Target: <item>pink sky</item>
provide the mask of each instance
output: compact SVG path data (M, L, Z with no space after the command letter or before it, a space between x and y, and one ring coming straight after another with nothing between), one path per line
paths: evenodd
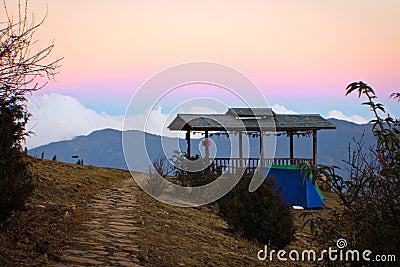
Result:
M398 73L400 66L400 0L350 0L328 1L313 0L297 1L145 1L121 0L112 1L98 0L73 1L59 0L55 1L35 0L30 3L31 9L39 19L48 7L48 16L44 25L39 31L37 37L43 45L55 39L54 57L65 57L56 83L50 84L42 93L54 92L76 97L84 104L100 112L105 111L111 114L122 114L132 94L142 82L156 73L172 65L190 61L211 61L232 66L254 80L262 89L270 103L284 105L299 112L308 112L326 114L333 109L343 109L344 113L365 115L369 111L360 108L354 98L344 98L344 88L351 81L362 80L374 86L382 98L386 98L391 92L400 88L400 77ZM393 110L397 108L393 103Z

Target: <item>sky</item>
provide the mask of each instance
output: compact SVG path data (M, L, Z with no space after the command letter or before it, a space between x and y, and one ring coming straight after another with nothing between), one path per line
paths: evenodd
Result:
M355 96L344 96L346 87L350 82L362 80L375 88L380 100L393 115L400 114L399 105L388 98L391 92L400 91L400 15L400 0L346 0L326 1L314 0L292 1L287 0L277 1L146 1L124 0L109 1L103 0L68 1L30 0L30 10L38 20L47 13L45 24L37 31L38 47L46 45L54 40L55 46L52 58L63 57L62 66L55 82L51 81L46 88L30 97L29 109L33 115L30 126L36 133L27 144L31 147L53 141L61 140L106 127L119 128L130 100L145 81L166 68L186 62L201 61L214 62L232 67L250 78L260 89L269 103L277 112L304 113L318 113L325 117L333 117L363 123L371 118L368 108L359 106L362 101ZM159 105L154 107L154 113L166 118L167 113L173 109L174 101L180 101L197 95L200 87L182 87L180 98L166 97ZM199 91L212 94L216 89L211 86L205 86ZM63 120L54 125L54 114L62 115ZM7 1L11 11L15 6L15 1ZM146 106L131 116L141 116ZM201 110L205 107L193 107L192 111Z

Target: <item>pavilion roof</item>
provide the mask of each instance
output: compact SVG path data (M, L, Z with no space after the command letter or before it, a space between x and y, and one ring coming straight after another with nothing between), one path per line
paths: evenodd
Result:
M259 131L260 127L264 131L302 131L328 129L336 129L335 125L323 118L318 114L277 114L270 108L231 108L224 114L178 114L168 127L170 130L219 131L232 131L245 129L247 131Z

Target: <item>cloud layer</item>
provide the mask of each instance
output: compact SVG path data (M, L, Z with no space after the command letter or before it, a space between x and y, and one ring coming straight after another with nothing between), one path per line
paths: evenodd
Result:
M333 110L328 113L327 118L334 118L349 121L359 124L364 124L368 122L369 120L361 116L357 115L347 115L343 114L343 112L337 110Z
M56 141L73 139L75 136L88 134L95 130L107 128L122 129L123 116L111 116L107 114L100 114L83 106L77 99L68 96L57 94L46 94L38 96L33 96L28 99L28 111L33 114L26 129L31 130L36 134L27 139L27 146L31 148Z
M27 138L26 142L27 148L32 148L53 142L64 140L70 140L75 137L81 135L86 135L96 130L108 128L120 130L138 130L160 135L175 137L180 133L164 131L171 121L175 118L176 114L166 114L162 113L162 108L159 106L151 111L147 110L145 113L127 117L125 120L125 128L124 125L124 116L111 116L105 113L100 114L95 111L84 106L76 99L68 96L57 94L43 94L45 95L31 96L28 100L28 111L33 114L28 124L27 129L35 132L32 136ZM177 112L198 113L215 113L216 111L203 107L192 107L186 110L177 110Z
M292 110L288 109L284 106L277 104L273 105L272 104L272 108L275 113L280 114L298 114L298 113Z
M28 103L28 111L33 114L28 124L27 129L32 130L35 134L27 138L26 145L31 148L57 141L68 140L80 135L86 135L96 130L110 128L119 130L123 130L124 116L111 116L105 113L100 114L95 111L84 106L76 99L68 96L57 94L42 94L44 95L30 96ZM147 121L146 120L148 111L144 114L140 114L126 118L125 124L125 129L134 130L144 130L150 133L169 136L177 136L177 133L165 131L167 125L172 121L176 114L164 114L160 106L150 112ZM333 110L328 113L327 117L341 119L358 123L365 123L369 120L357 115L345 115L341 112L337 110ZM215 113L215 111L206 107L190 107L190 109L177 111L177 112L198 113ZM281 105L276 104L271 107L276 113L293 114L297 114L296 112ZM146 128L142 126L146 123Z

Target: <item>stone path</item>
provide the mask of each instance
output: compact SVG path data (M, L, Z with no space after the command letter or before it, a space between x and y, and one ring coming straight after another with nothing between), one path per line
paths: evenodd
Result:
M72 233L72 237L62 255L61 260L53 266L140 266L140 262L136 256L138 251L137 242L137 232L142 224L138 222L136 196L138 189L131 177L125 179L119 184L111 188L103 190L93 199L88 209L88 219L81 224L79 228Z

